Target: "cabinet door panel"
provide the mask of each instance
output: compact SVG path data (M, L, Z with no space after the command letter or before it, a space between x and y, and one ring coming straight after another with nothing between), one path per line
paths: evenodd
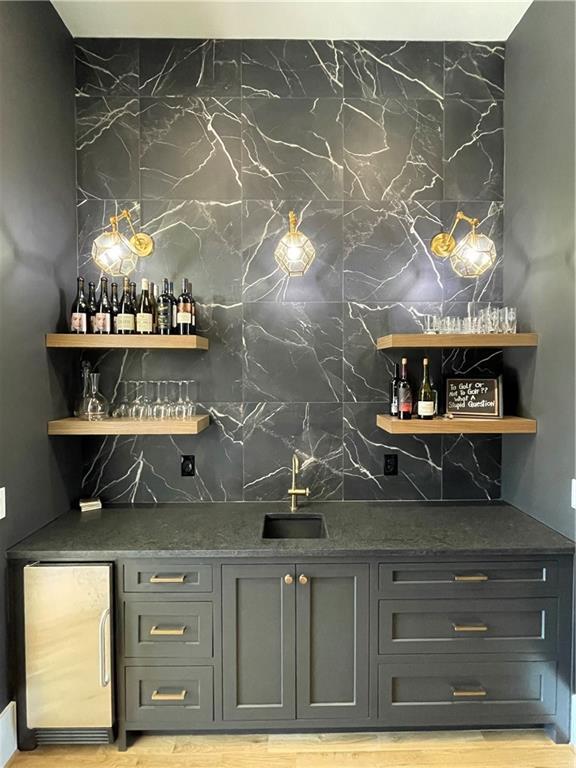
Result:
M242 565L238 566L223 566L223 652L224 720L252 720L293 719L295 714L295 584L285 584L284 577L287 573L293 577L293 567L269 565Z
M302 564L297 567L297 576L306 576L306 584L297 583L297 718L337 718L364 717L368 716L368 567L364 565L342 565Z

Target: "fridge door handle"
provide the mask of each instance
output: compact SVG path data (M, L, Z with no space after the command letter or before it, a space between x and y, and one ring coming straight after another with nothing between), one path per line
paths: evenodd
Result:
M106 648L106 629L108 620L110 616L110 608L106 608L101 615L99 625L99 656L100 678L100 685L104 688L110 684L110 673L108 667Z

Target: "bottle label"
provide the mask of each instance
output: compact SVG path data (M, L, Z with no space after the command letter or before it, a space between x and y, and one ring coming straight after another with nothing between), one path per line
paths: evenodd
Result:
M115 335L117 332L117 314L114 314L112 320L112 331Z
M419 400L418 403L417 410L418 416L433 416L435 411L435 406L434 401L425 401Z
M398 398L396 394L392 399L390 409L391 415L397 415L398 413Z
M177 313L176 320L177 324L190 324L192 319L191 311L182 311L180 308Z
M87 318L86 313L80 313L71 313L71 319L70 324L71 332L76 333L86 333L87 329Z
M174 329L177 325L177 308L176 304L172 304L172 326Z
M148 313L138 313L136 317L136 329L138 333L152 333L152 315Z
M106 334L110 333L110 315L107 313L96 312L94 319L94 333L104 333Z
M169 329L171 326L170 309L169 305L158 306L157 323L158 329L165 330Z
M116 332L133 332L135 329L134 316L131 314L118 314L116 320Z
M398 408L401 413L412 413L412 396L410 391L405 391L401 388L399 395Z

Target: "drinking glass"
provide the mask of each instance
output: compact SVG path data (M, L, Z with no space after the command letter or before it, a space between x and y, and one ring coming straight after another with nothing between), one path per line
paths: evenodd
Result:
M424 334L433 334L438 333L434 326L435 316L428 314L423 316L423 320Z
M186 419L187 415L187 406L185 401L183 397L183 381L177 382L178 386L178 399L173 408L173 414L175 419L182 420Z
M130 415L130 405L128 397L128 381L121 380L119 384L120 392L120 397L116 406L112 412L112 418L128 418Z
M166 408L163 400L161 396L161 381L150 382L152 402L151 405L151 418L158 420L166 419Z
M146 381L135 381L135 396L130 408L130 417L137 420L142 420L150 417L150 405L147 398L146 385Z
M516 307L506 307L505 310L504 333L517 333L517 311Z
M196 415L198 395L198 391L197 382L193 380L189 380L185 382L186 384L186 407L187 417L190 417Z

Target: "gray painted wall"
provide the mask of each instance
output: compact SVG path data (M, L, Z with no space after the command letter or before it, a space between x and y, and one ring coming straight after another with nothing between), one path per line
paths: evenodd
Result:
M76 460L69 446L52 444L46 437L46 421L62 410L61 382L55 374L55 363L66 366L67 358L50 361L43 346L43 333L56 327L64 310L62 287L69 284L76 267L73 49L70 36L49 2L1 2L0 7L0 432L0 485L7 489L7 518L0 523L0 711L8 700L9 691L6 676L5 576L4 549L54 518L69 506L69 492L78 493Z
M505 227L504 294L506 303L518 306L521 328L539 331L542 342L536 354L517 352L507 354L504 361L518 373L520 413L538 418L538 435L532 439L507 437L503 442L503 498L559 531L574 537L575 513L570 504L570 479L575 476L575 387L574 180L574 2L534 2L507 43L505 121Z

